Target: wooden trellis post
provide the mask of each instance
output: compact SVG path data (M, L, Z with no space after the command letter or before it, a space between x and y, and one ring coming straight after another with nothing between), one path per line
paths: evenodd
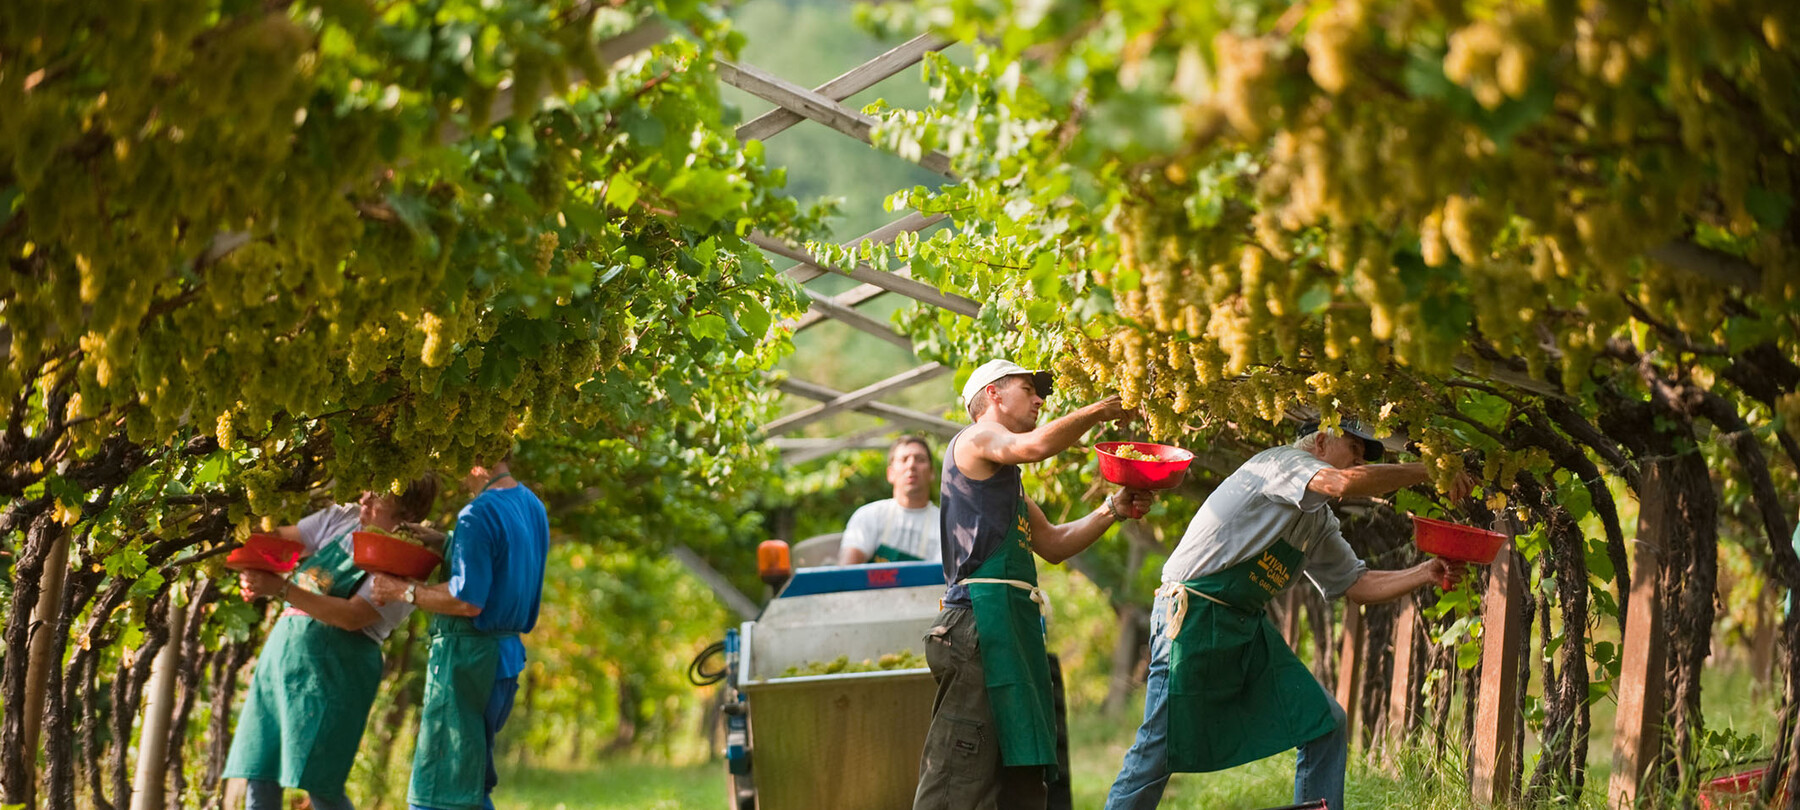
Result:
M43 562L38 598L31 619L34 629L29 637L27 679L23 706L25 751L38 750L42 722L45 710L45 693L49 672L61 662L49 659L54 629L60 611L69 555L69 535L66 529L59 529L48 556ZM28 783L36 776L34 768L26 776ZM35 798L35 786L25 791L28 796Z
M1299 653L1299 648L1301 621L1300 613L1302 602L1298 588L1291 588L1279 598L1282 609L1282 613L1280 617L1282 635L1290 648Z
M1636 807L1640 781L1660 746L1660 732L1663 719L1664 635L1660 593L1661 541L1678 527L1670 525L1671 516L1650 505L1669 502L1662 464L1644 464L1640 500L1639 537L1633 544L1630 597L1627 613L1618 686L1618 709L1616 714L1612 772L1608 789L1608 804L1614 808Z
M1772 688L1773 664L1775 657L1775 641L1781 621L1778 611L1774 607L1773 593L1779 588L1771 581L1764 588L1756 603L1755 628L1752 639L1749 663L1753 679L1752 683L1753 695L1761 694Z
M1519 559L1509 543L1494 557L1483 605L1483 647L1472 762L1471 796L1477 803L1493 805L1508 803L1518 790L1513 778L1520 753L1514 745L1518 711L1518 672L1520 644L1525 643L1522 598L1525 587Z
M1389 693L1389 703L1387 715L1387 762L1391 765L1397 762L1397 758L1411 732L1414 720L1415 690L1411 682L1412 661L1417 650L1417 604L1410 596L1401 599L1400 613L1395 618L1393 630L1393 670Z
M145 690L142 723L140 729L137 766L130 806L132 810L157 810L166 806L168 734L173 714L182 640L185 633L187 611L181 586L177 584L168 591L167 603L168 638L152 663L150 682Z
M1356 739L1352 733L1358 713L1356 704L1361 685L1362 655L1362 646L1364 631L1361 605L1346 600L1344 619L1337 664L1337 675L1334 696L1346 715L1344 732L1347 739Z

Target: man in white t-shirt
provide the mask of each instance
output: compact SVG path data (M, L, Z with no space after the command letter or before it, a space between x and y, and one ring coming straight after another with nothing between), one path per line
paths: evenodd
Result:
M932 454L924 439L907 434L890 445L887 478L893 488L893 497L861 506L851 517L840 544L839 565L852 565L875 561L941 560L939 507L930 502L930 493L935 487Z

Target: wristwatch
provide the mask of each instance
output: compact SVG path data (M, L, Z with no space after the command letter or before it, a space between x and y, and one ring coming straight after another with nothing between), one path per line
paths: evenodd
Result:
M1115 507L1113 496L1108 495L1103 501L1103 509L1109 517L1116 521L1120 521L1128 519Z
M412 604L416 604L416 583L409 583L403 593L403 600L407 603Z

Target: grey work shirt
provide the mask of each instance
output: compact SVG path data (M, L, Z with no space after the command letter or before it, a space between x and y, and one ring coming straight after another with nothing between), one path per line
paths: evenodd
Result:
M1224 480L1200 507L1162 572L1162 582L1182 581L1217 573L1256 556L1281 539L1304 553L1302 571L1327 598L1340 597L1368 568L1344 540L1336 516L1328 506L1328 497L1305 488L1315 474L1331 466L1307 451L1283 445L1260 452Z

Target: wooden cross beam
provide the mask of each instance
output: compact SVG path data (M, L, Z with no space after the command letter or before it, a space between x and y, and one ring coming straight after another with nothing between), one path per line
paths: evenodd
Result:
M668 30L661 22L651 19L626 32L607 39L596 45L596 63L609 65L642 51L668 38ZM511 116L517 100L510 84L496 93L488 115L488 121L503 121ZM467 134L453 124L447 123L440 131L440 141L455 142ZM569 68L567 75L569 88L582 83L588 79L579 69ZM538 98L532 98L530 103L535 103Z
M916 212L846 244L857 245L864 241L890 242L901 231L917 231L935 224L946 218L941 214L924 217ZM856 307L888 292L885 288L870 284L862 284L834 297L832 301L841 306ZM787 326L796 333L817 324L827 316L821 312L807 312ZM892 272L896 276L910 279L910 268L904 267ZM891 234L886 231L897 226L905 226ZM797 265L787 272L794 273L804 266ZM881 238L875 239L878 234Z
M939 214L927 216L914 211L907 215L879 227L863 235L842 243L842 247L855 248L866 242L885 244L893 241L902 233L919 231L944 220L946 215ZM783 273L798 283L805 283L831 272L815 264L808 263L790 268Z
M827 456L849 449L883 449L890 445L886 435L893 432L894 427L884 425L847 436L828 439L802 439L779 437L771 440L782 451L784 463L795 465Z
M962 430L964 425L914 410L879 402L871 401L852 408L858 412L882 418L894 423L907 426L945 438L953 436ZM843 398L845 394L828 387L802 381L789 379L778 383L778 389L785 393L828 403Z
M837 317L833 308L851 309L889 291L887 287L866 283L827 300L813 295L813 300L820 304L800 317L783 325L796 333L817 324L828 317ZM927 216L914 212L842 244L846 247L853 247L866 242L889 243L900 234L929 227L946 219L942 214ZM789 278L803 284L830 272L814 263L800 263L784 271ZM888 275L908 281L912 280L905 267ZM911 349L909 340L903 347Z
M717 571L693 550L682 544L676 544L671 551L671 555L711 588L720 601L744 619L753 621L760 615L761 609L759 605L736 588L728 577Z
M858 330L874 336L904 349L910 353L914 349L910 338L900 333L888 325L853 308L839 303L831 297L803 289L804 293L810 298L812 308L808 314L820 313L820 317L829 317Z
M815 88L812 92L834 101L841 101L878 83L919 62L927 52L942 50L954 43L928 34L914 38ZM804 117L784 107L778 107L738 127L735 133L740 140L765 140L803 121Z
M848 270L821 266L809 253L760 232L753 232L749 238L752 243L771 252L794 260L810 269L839 273L855 280L966 316L975 317L981 309L980 303L961 296L945 293L932 286L898 274L880 271L866 264L860 264ZM797 277L794 272L789 271L789 278Z
M837 307L854 308L888 291L871 285L864 284L836 296L825 299ZM822 308L818 310L810 310L792 321L782 324L796 334L834 316L827 310ZM904 269L895 275L906 278L911 278Z
M893 431L893 426L882 426L858 433L851 436L827 438L775 437L768 440L769 445L784 453L810 450L830 446L848 447L853 446L859 449L878 449L889 445L883 434Z
M774 421L764 427L764 432L771 436L794 431L842 411L874 402L882 396L951 373L952 369L936 362L932 362L839 396L830 401Z
M879 122L875 119L816 92L787 81L752 65L716 60L721 80L800 115L864 142L873 145L872 130ZM949 157L942 152L932 151L919 157L915 163L952 179L958 179L951 170Z

